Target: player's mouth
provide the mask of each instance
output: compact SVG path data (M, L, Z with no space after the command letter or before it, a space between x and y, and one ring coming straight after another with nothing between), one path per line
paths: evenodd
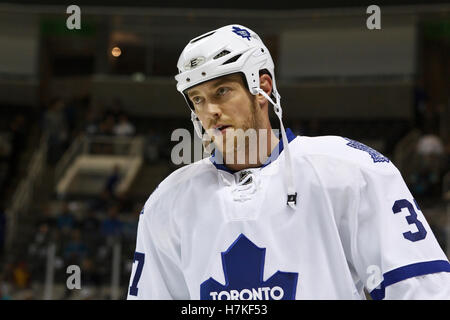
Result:
M225 134L226 130L232 127L233 126L227 125L220 125L213 128L217 131L215 132L220 132L221 135Z

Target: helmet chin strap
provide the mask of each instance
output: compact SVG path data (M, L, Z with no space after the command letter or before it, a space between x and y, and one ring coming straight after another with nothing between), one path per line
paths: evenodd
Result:
M210 141L212 140L207 138L209 137L206 133L205 137L202 133L202 129L203 127L201 122L195 113L195 112L191 110L191 120L193 124L195 131L197 135L200 139L204 148L204 150L207 154L211 155L211 151L212 151L210 146L212 142ZM207 146L205 142L209 142L210 144L208 145Z
M194 128L199 138L203 141L202 132L202 126L201 122L197 116L194 111L191 110L191 120L194 126Z
M275 113L279 119L283 144L285 153L285 157L286 167L288 169L283 171L288 192L287 197L287 204L292 208L296 208L297 197L297 193L295 189L293 178L292 158L291 158L288 140L286 135L285 128L282 121L282 109L280 103L281 97L275 89L273 92L276 97L276 103L272 100L270 96L264 91L258 87L253 89L261 94L273 104Z

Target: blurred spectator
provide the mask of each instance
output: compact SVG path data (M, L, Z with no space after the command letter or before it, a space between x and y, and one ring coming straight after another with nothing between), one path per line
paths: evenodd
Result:
M108 209L108 216L103 222L101 226L101 232L103 236L108 237L114 237L119 236L122 234L123 230L123 224L118 218L118 206L114 205Z
M111 198L115 198L116 196L116 190L121 178L120 171L120 167L117 163L113 168L112 172L108 177L105 186L105 190L107 191Z
M123 233L125 240L134 242L135 238L136 240L136 235L138 223L137 220L132 220L134 221L128 221L124 223L123 229Z
M11 300L12 298L8 293L8 287L6 283L0 282L0 300Z
M116 192L115 203L116 204L118 205L120 213L121 212L128 212L133 213L137 212L134 209L135 203L131 198L130 196L129 191L118 192Z
M101 241L100 230L100 220L96 216L96 211L92 210L89 208L86 213L86 216L81 220L80 225L81 232L83 238L90 247L92 246L96 247Z
M438 177L429 172L425 167L418 167L411 175L410 180L412 184L412 193L419 196L432 196L432 188L436 185L438 181Z
M426 134L419 138L419 139L416 150L419 155L424 156L432 156L430 155L442 156L444 152L444 146L440 137L434 134Z
M114 135L114 129L116 121L115 120L114 116L110 115L108 115L100 124L98 133L99 135L110 136Z
M49 226L45 223L41 223L38 227L37 231L31 243L28 248L28 253L29 261L33 261L30 265L30 270L35 279L40 281L44 281L46 263L47 257L48 247L51 240L51 234Z
M64 251L64 258L66 264L75 264L79 265L84 257L85 257L88 251L87 247L81 240L81 233L79 229L73 229L71 235L71 241L65 246Z
M28 269L27 263L24 261L20 261L14 266L13 270L13 274L14 284L18 289L24 289L29 288L30 285L31 275Z
M50 230L47 224L44 223L39 225L36 233L34 237L34 240L30 245L28 250L30 255L34 258L45 258L47 254L47 249L50 239Z
M50 208L49 203L44 203L41 208L41 215L38 220L37 224L40 225L46 224L49 229L53 229L57 225L57 221L55 217L53 216L51 211Z
M0 290L2 295L2 299L6 300L7 299L12 299L13 297L13 289L14 291L13 284L14 280L13 275L14 264L13 263L9 261L5 261L5 263L1 266L0 275Z
M63 201L62 208L62 212L58 215L57 220L57 225L60 231L65 235L69 233L71 229L75 227L75 219L74 215L70 211L68 203L64 202Z
M114 127L113 132L114 130L115 135L120 136L132 136L134 135L136 130L135 129L134 125L131 123L126 115L122 113L118 118L118 122Z
M413 163L413 169L408 180L412 183L412 188L415 193L420 196L440 196L441 192L441 183L445 162L444 146L442 141L433 129L427 129L424 135L420 137L416 145L415 155L411 160Z
M157 162L160 158L160 149L163 143L163 141L162 137L157 130L156 131L153 127L149 127L148 132L145 138L145 147L144 154L145 158L148 163L153 163Z
M100 223L99 219L95 216L95 211L89 208L87 211L87 215L82 220L80 224L82 233L86 235L92 234L96 234L99 231Z
M101 120L101 117L96 106L92 104L89 108L85 116L85 124L84 129L86 134L91 135L97 134L99 130L99 124Z
M47 111L44 116L43 126L44 132L48 133L48 160L50 164L55 164L59 159L63 152L65 147L68 142L68 128L65 116L63 112L65 105L64 101L60 98L55 98L50 104Z
M429 171L441 177L442 172L445 168L445 163L446 159L445 150L444 144L441 138L436 134L435 130L428 130L428 132L419 138L416 148L416 152L419 157L419 161L421 162L421 166L425 167Z

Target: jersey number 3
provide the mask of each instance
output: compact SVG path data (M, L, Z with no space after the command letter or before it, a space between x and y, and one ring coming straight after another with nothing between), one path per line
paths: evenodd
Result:
M409 225L415 224L418 230L418 231L414 233L410 231L403 233L404 238L410 241L415 242L421 240L425 238L427 233L422 223L418 220L416 212L411 202L405 199L402 199L395 201L395 202L392 208L394 214L398 213L402 211L402 209L407 209L410 214L405 217ZM414 201L417 209L420 210L415 199Z
M133 279L132 284L129 289L129 294L135 296L139 295L138 294L138 288L137 286L141 276L145 259L145 253L135 252L134 257L134 261L137 261L137 266L135 274Z

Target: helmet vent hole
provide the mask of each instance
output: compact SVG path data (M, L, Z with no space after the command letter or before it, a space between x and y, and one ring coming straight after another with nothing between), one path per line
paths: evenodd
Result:
M190 82L190 78L187 78L186 81L189 82Z
M206 34L193 39L193 40L190 41L191 44L196 42L200 40L209 36L210 36L216 32L214 31Z
M206 73L204 72L202 72L202 76L206 76Z
M226 50L224 50L222 51L215 56L214 57L213 59L217 59L226 55L230 53L230 51Z
M236 61L240 58L242 54L240 54L236 56L232 58L231 58L222 64L223 65L235 62Z

